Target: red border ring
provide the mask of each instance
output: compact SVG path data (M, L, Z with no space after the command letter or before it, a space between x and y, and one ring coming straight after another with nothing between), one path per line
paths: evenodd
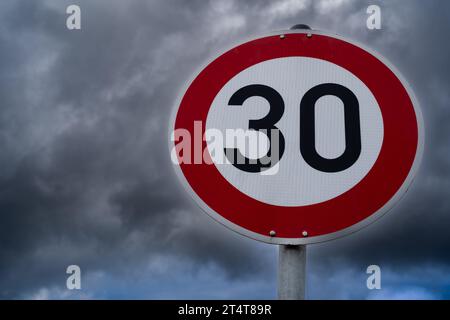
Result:
M384 127L384 140L377 160L367 175L354 187L342 194L327 201L307 206L287 207L267 204L250 197L240 191L223 178L215 166L206 164L179 164L177 171L185 186L200 206L213 218L235 231L257 240L277 244L304 244L330 240L356 231L374 221L391 208L396 201L405 193L420 162L423 146L423 123L421 113L412 91L395 68L378 55L360 45L338 36L316 31L307 32L313 35L309 38L304 31L292 30L255 39L240 45L226 52L205 67L192 82L182 98L171 129L187 129L194 137L194 121L201 121L204 125L213 100L222 87L234 76L251 66L267 60L285 57L301 56L325 60L345 68L364 82L374 95L381 109ZM269 233L273 230L277 233L273 238ZM307 231L307 238L302 235L303 231Z

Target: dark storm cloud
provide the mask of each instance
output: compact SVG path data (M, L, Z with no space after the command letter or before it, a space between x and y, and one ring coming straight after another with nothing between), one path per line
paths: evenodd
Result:
M132 273L138 282L150 275L149 297L178 297L201 296L213 288L204 285L221 273L230 289L217 297L239 296L247 284L256 291L274 284L274 249L233 234L202 214L185 194L174 175L167 146L167 135L170 112L183 85L209 56L239 39L271 30L285 29L297 23L307 23L316 29L328 30L355 38L382 53L400 69L415 90L424 112L427 146L421 171L409 193L391 213L364 231L332 243L310 246L310 287L323 286L326 290L311 289L311 296L356 298L367 297L364 271L368 264L379 264L389 270L389 281L395 285L396 274L422 266L437 270L433 275L437 280L450 264L449 212L450 206L449 93L450 47L444 40L450 29L450 5L443 1L248 1L76 1L82 7L82 31L68 31L65 27L65 8L73 1L3 1L0 5L0 104L0 165L0 297L47 297L47 288L56 288L55 296L64 296L65 268L70 264L79 264L87 275L87 295L127 297L126 293L99 294L89 282L104 285L106 290ZM381 4L384 28L378 32L365 29L366 8L371 3ZM129 296L136 296L130 284L125 284ZM195 278L195 270L206 275ZM135 289L145 296L145 289ZM406 281L415 282L418 275ZM343 283L350 289L343 292ZM176 270L168 276L167 269Z

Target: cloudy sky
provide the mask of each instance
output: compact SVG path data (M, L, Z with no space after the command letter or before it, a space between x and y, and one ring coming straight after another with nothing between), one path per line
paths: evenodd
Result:
M37 1L3 0L0 7L0 298L137 298L141 299L186 298L276 298L277 248L245 238L226 229L201 212L179 185L170 161L167 143L167 131L170 112L181 89L205 59L238 40L269 31L286 29L297 23L306 23L317 29L335 32L360 41L387 57L406 77L416 93L424 114L426 129L426 146L420 171L410 190L399 205L381 220L356 234L332 242L308 246L308 299L345 299L411 298L430 299L450 299L450 125L450 45L447 40L450 30L450 2L443 0L358 1L354 0L211 1L91 0L87 1L45 0ZM66 27L66 6L77 3L82 9L82 31L69 31ZM66 290L66 267L73 263L82 268L82 291ZM382 290L371 291L366 288L366 267L376 263L382 268ZM373 31L366 29L366 8L377 3L382 9L382 29Z

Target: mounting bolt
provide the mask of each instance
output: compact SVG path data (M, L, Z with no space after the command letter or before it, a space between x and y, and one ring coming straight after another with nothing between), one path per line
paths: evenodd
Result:
M303 237L307 237L308 236L308 232L307 231L303 231L302 234Z
M273 237L276 235L276 232L272 230L272 231L269 232L269 234L272 238Z
M279 39L284 39L285 37L284 33L283 35L282 33L279 37L281 38Z

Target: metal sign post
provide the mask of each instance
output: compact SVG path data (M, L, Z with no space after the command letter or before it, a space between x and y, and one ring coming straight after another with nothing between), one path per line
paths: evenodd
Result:
M278 299L283 300L301 300L305 299L306 277L306 245L280 245L279 248L278 277Z
M278 270L277 281L278 279L278 289L277 291L279 300L304 300L306 296L306 245L279 245ZM303 24L298 24L291 27L291 30L311 30L310 26Z

